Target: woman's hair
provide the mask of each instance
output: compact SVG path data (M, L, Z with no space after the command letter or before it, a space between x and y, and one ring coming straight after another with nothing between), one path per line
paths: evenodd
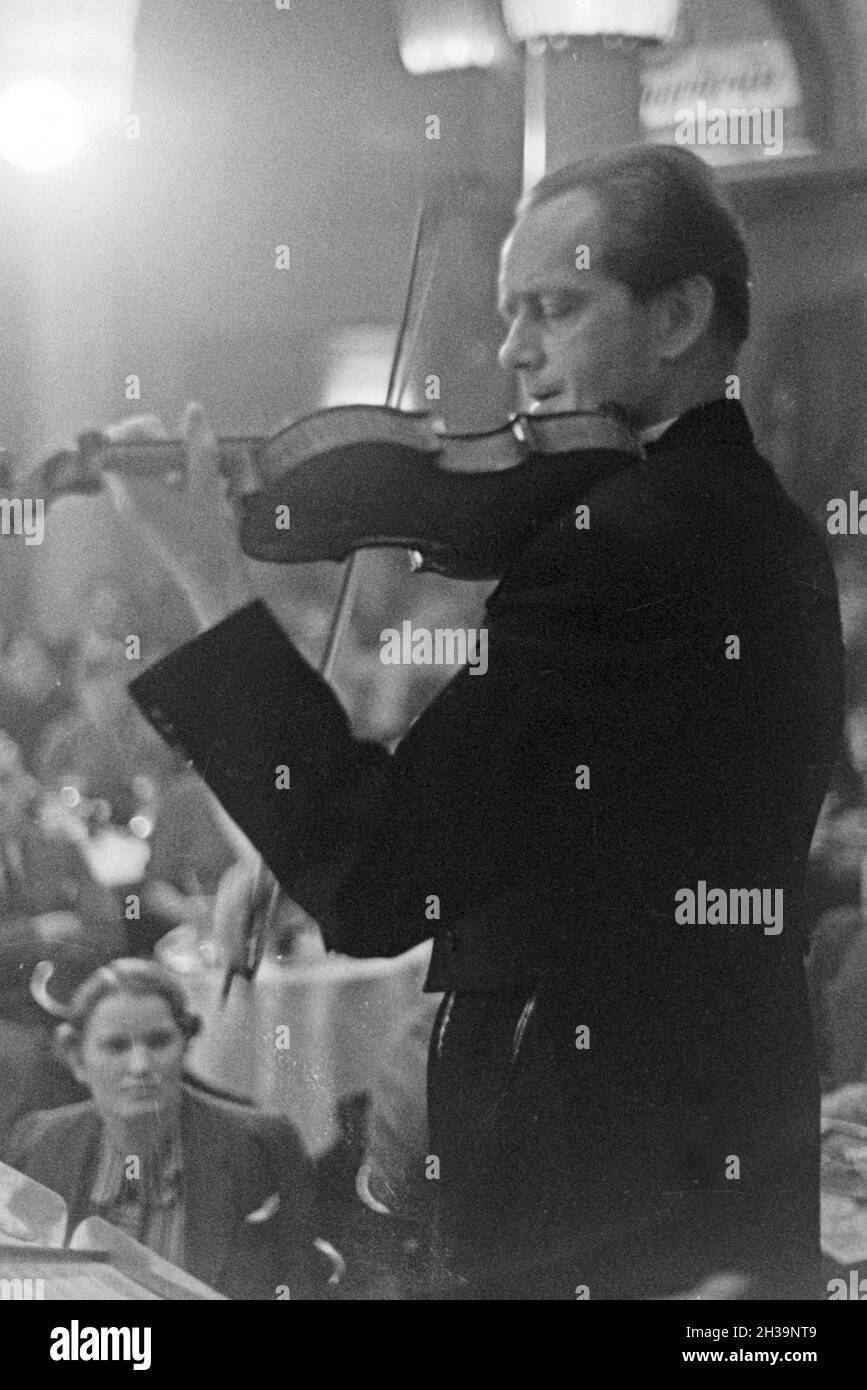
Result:
M176 1024L188 1041L200 1030L201 1020L190 1012L183 989L170 973L157 962L132 958L123 958L102 966L92 973L76 990L65 1013L65 1021L58 1030L58 1041L64 1044L81 1041L94 1010L104 998L116 995L129 995L137 997L156 996L165 1001Z
M519 217L554 199L579 189L597 197L602 211L603 239L596 264L608 275L626 285L641 302L690 275L704 275L712 285L715 298L714 322L736 350L748 336L750 320L749 259L741 229L711 169L698 157L680 146L648 145L620 149L566 165L544 176L523 198L516 209Z

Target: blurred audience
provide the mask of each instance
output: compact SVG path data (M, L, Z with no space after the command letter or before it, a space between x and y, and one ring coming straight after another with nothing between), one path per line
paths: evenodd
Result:
M182 771L166 787L157 809L151 854L141 892L143 915L137 934L139 941L151 948L165 933L182 924L194 925L199 935L204 935L212 924L214 901L221 878L235 862L237 856L225 833L224 823L210 793L196 773Z
M29 769L34 769L36 752L46 726L66 713L69 708L71 698L54 663L43 638L37 632L20 632L10 638L0 654L0 727L8 731L20 749L23 761Z
M142 805L181 768L180 761L142 718L125 689L129 673L121 655L82 656L77 676L74 708L68 716L49 725L40 742L35 763L36 773L46 787L59 792L65 786L73 787L84 800L104 802L109 809L106 818L119 825L125 824L142 809Z
M113 894L95 880L82 853L80 827L44 794L38 783L25 771L20 751L8 734L0 730L0 1143L17 1116L39 1105L60 1104L74 1098L75 1084L59 1069L50 1052L48 1022L29 994L30 977L37 963L62 949L83 961L89 971L125 948L126 935L119 906Z
M0 730L0 935L7 935L12 924L38 915L60 911L75 913L89 939L119 947L119 906L111 893L94 879L81 850L79 830L25 770L18 747L4 731Z

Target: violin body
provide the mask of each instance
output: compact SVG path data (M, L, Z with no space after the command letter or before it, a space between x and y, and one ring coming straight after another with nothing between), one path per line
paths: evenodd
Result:
M521 544L546 518L579 498L593 480L642 456L640 446L616 411L516 416L500 428L479 434L448 435L429 415L376 406L347 406L320 411L296 421L271 438L244 437L219 440L220 465L238 510L241 549L259 561L293 564L344 560L359 548L396 547L414 552L417 568L465 580L497 579ZM65 493L98 493L106 469L181 483L187 466L183 444L175 440L113 441L92 432L80 438L78 451L69 450L48 459L30 485L47 498Z

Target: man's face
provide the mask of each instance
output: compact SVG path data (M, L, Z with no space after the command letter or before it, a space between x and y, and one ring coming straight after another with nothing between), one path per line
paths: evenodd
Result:
M626 285L600 271L604 232L599 201L591 194L577 189L540 206L519 219L502 249L499 306L509 330L499 354L503 367L517 372L534 409L547 413L598 408L604 401L620 404L637 426L656 422L656 398L661 390L650 305L637 302Z

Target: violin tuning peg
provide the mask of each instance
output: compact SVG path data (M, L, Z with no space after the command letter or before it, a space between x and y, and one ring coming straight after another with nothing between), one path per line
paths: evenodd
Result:
M82 458L86 460L91 458L95 454L102 450L106 442L105 436L98 430L92 429L81 432L77 438L78 451Z

